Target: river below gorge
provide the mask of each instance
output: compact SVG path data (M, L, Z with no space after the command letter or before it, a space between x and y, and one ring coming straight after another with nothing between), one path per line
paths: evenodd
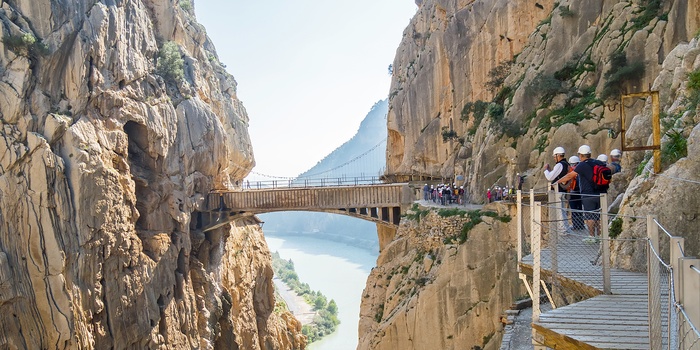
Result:
M304 235L279 235L266 233L265 237L271 252L278 251L281 257L287 260L292 259L300 281L308 283L311 289L321 291L329 300L334 299L338 306L338 317L341 322L336 331L320 340L310 344L306 349L313 350L356 350L358 339L358 327L361 297L370 271L376 264L378 252L351 246L346 244Z

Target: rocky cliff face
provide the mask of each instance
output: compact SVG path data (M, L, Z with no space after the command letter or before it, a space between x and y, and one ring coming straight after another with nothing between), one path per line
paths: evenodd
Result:
M288 314L275 314L270 260L260 229L251 221L202 234L191 215L203 209L204 196L211 190L232 188L249 171L254 161L247 130L248 115L236 96L236 81L219 65L216 53L202 26L195 21L191 1L78 1L0 1L0 123L0 307L0 347L36 349L97 348L182 348L287 349L304 347L299 324Z
M681 196L661 198L657 195L671 190L690 194L694 185L693 127L697 125L697 104L687 86L689 73L699 70L696 49L700 24L700 4L697 0L571 1L434 1L422 1L419 11L404 33L404 38L395 58L388 116L389 144L387 151L387 173L420 173L449 178L464 175L464 184L476 202L484 201L486 188L496 185L513 185L517 172L527 175L524 188L545 188L542 165L551 161L551 150L562 145L573 156L580 144L589 144L596 155L621 147L619 94L655 89L660 91L660 113L662 118L663 148L673 148L677 133L689 139L688 158L663 156L664 168L672 177L643 175L641 170L652 154L641 152L626 152L622 161L623 172L615 177L614 185L609 193L614 200L632 184L621 209L638 214L645 212L654 213L660 202L669 205L667 223L678 231L697 232L695 200ZM650 99L626 99L626 146L651 145L651 112ZM673 177L688 179L692 182L672 181Z
M514 221L506 223L512 214L505 205L493 204L479 214L446 216L419 207L409 212L410 220L403 220L395 238L381 253L369 277L363 295L359 330L360 338L358 349L470 349L474 348L495 349L499 348L501 325L499 316L519 296L525 294L517 278ZM465 224L472 228L462 233Z
M621 198L619 213L637 216L655 213L674 234L686 236L686 254L698 254L698 204L694 194L697 190L700 84L700 57L698 47L700 4L697 0L568 1L452 0L417 0L420 9L407 28L394 62L388 119L387 174L424 174L453 179L464 174L464 185L476 203L485 200L486 189L494 185L513 185L516 173L527 174L524 189L545 187L542 165L551 161L551 150L562 145L572 156L581 144L590 144L595 155L621 147L619 95L652 89L660 91L660 109L662 129L662 175L650 174L651 152L624 152L622 173L615 175L609 195ZM420 343L428 348L451 348L450 338L460 337L477 346L485 332L461 333L460 318L473 312L444 296L494 285L486 277L456 276L450 284L430 283L402 295L395 281L397 263L388 263L372 274L367 290L379 290L363 301L363 321L360 327L363 348L388 348ZM640 98L625 101L626 147L651 145L651 100ZM635 244L625 243L615 247L614 264L628 267L638 265L644 255ZM397 261L410 260L412 246L399 239L383 252L380 261L390 261L386 254L398 249ZM623 218L623 237L645 236L644 220ZM495 319L483 318L470 326L490 328ZM437 281L452 272L440 270L425 281ZM441 231L426 227L421 229L423 240ZM426 332L424 319L440 324ZM471 248L461 246L455 249L456 257ZM455 266L471 266L465 260ZM475 250L470 257L485 253Z
M512 185L517 172L528 174L526 187L543 185L541 170L555 146L564 146L571 156L581 143L589 143L598 154L620 147L619 139L608 138L608 130L619 132L619 108L612 111L614 100L621 91L634 92L646 90L662 72L662 63L676 46L693 38L700 27L700 7L697 1L608 1L598 0L576 1L519 1L491 0L471 1L436 0L422 2L420 9L406 30L394 62L388 119L387 173L422 173L445 177L465 175L465 185L475 198L481 199L486 188L495 185ZM641 112L641 107L628 111L630 118Z

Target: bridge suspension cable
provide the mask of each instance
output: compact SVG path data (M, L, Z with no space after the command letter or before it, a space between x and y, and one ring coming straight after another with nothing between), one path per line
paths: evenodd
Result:
M369 154L383 144L388 140L385 138L380 141L372 147L366 151L355 157L341 164L329 169L316 173L293 177L285 176L281 176L266 174L250 170L250 174L271 179L284 180L307 179L313 176L323 175L344 167L357 161L363 158Z

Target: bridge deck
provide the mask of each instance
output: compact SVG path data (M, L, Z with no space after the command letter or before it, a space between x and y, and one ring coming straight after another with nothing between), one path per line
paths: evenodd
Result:
M408 184L404 183L396 184L383 184L348 186L305 187L275 188L232 191L223 191L213 192L208 195L206 202L206 211L218 216L208 222L206 230L221 226L241 215L251 215L270 212L283 211L315 211L335 213L356 217L384 225L395 227L399 224L402 215L415 198L415 194Z
M560 236L558 247L560 251L557 257L557 280L563 287L576 290L589 299L542 313L538 322L532 324L539 342L549 347L559 349L649 349L648 286L646 274L618 269L611 269L611 295L603 295L603 278L602 267L596 264L598 258L599 243L586 242L584 248L581 243L583 237L575 235ZM541 249L541 273L543 278L552 277L552 252L548 249ZM532 275L533 263L532 254L522 258L520 265L523 273Z

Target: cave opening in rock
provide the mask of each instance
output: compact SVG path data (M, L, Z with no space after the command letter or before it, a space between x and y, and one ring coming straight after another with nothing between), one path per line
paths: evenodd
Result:
M136 207L140 214L136 224L136 230L145 230L149 229L147 213L154 208L153 200L159 196L149 185L155 181L156 165L157 159L149 154L148 149L148 131L145 125L132 121L128 121L124 126L124 131L128 137L128 161L133 179L135 183L135 187Z

